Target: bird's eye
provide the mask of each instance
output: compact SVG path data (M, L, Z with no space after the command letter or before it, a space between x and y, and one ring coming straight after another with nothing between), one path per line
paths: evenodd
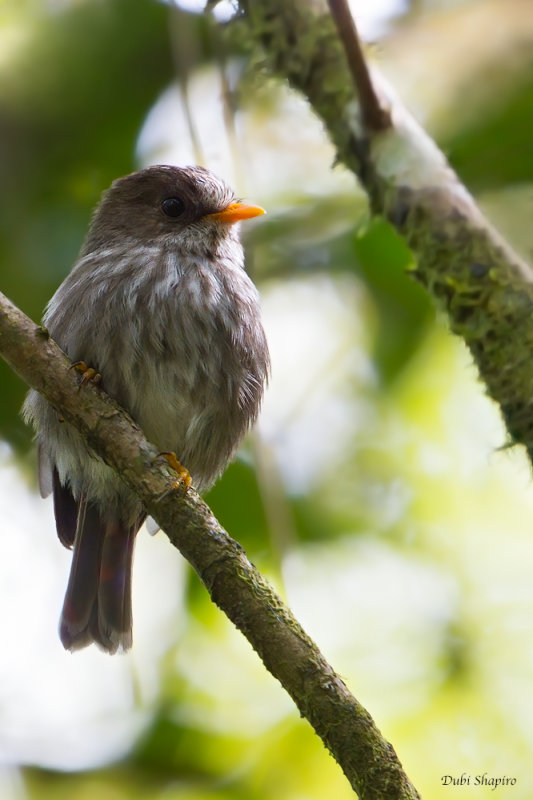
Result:
M174 218L178 217L182 214L185 209L185 205L182 199L178 197L172 197L165 199L162 203L162 209L165 214L169 217Z

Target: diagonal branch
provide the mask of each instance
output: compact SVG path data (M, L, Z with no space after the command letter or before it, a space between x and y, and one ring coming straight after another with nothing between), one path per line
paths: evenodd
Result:
M471 352L490 396L499 403L511 440L523 443L533 460L533 276L530 267L515 254L483 216L470 194L449 166L442 152L401 104L376 70L372 70L373 93L369 94L366 79L369 70L361 70L361 51L354 24L346 28L338 10L346 3L329 0L339 26L345 28L341 41L325 0L239 0L244 13L238 24L246 26L246 39L262 49L265 66L304 94L324 123L341 161L355 173L368 193L373 212L388 219L410 246L416 258L416 268L412 273L446 312L453 331L463 337ZM375 113L375 98L390 120L390 125L376 125L369 120L369 113Z
M168 466L157 458L157 450L147 442L139 428L116 403L96 387L88 385L81 394L69 360L41 326L37 326L0 293L0 354L25 382L45 395L69 423L78 428L94 451L116 471L145 504L146 508L196 571L215 602L250 642L274 677L278 679L342 768L355 791L365 800L414 800L420 796L408 780L392 747L382 736L369 714L357 701L274 591L249 561L240 545L230 538L195 491L173 491L173 478Z

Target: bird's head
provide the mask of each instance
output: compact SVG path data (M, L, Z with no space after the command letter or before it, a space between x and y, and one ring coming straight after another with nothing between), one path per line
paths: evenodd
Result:
M265 213L262 208L239 201L226 183L205 168L159 165L150 167L116 180L105 193L95 211L84 248L85 254L100 248L112 247L114 242L142 242L148 245L164 241L170 245L201 249L211 247L217 238L234 237L233 227L235 223Z

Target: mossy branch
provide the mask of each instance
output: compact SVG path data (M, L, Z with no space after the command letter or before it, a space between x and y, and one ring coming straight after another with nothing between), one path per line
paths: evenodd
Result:
M492 228L435 143L412 118L376 70L366 67L355 27L345 22L345 0L328 0L338 25L332 18L326 0L240 0L244 14L237 24L246 26L246 39L263 52L263 65L306 96L316 113L322 118L341 161L351 169L367 191L373 213L388 219L404 238L416 258L416 269L411 272L427 289L440 308L446 311L451 329L462 337L471 351L490 396L499 403L511 440L525 444L531 460L533 451L533 273Z
M279 680L341 767L356 792L365 800L413 800L419 796L408 780L392 747L382 736L369 714L357 701L274 591L248 559L241 546L227 535L208 507L192 488L186 493L174 488L175 476L127 413L96 386L88 385L80 392L78 380L69 360L41 326L35 324L0 293L0 354L25 382L42 392L68 423L80 430L90 447L113 469L142 500L148 512L167 534L171 542L192 565L215 602L249 641L273 676Z

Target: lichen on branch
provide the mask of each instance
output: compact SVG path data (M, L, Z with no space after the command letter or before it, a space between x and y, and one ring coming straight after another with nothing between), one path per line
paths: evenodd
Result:
M511 441L524 444L533 461L533 272L492 228L435 143L408 112L375 68L367 71L374 91L368 95L352 66L357 58L361 75L360 53L346 52L346 47L362 47L353 37L343 37L344 45L338 36L325 0L240 0L245 13L240 23L256 48L261 48L265 67L304 94L325 125L337 152L337 159L352 170L366 190L372 212L387 219L405 239L416 259L416 268L409 273L422 283L439 307L446 312L451 329L465 339L489 394L500 406ZM385 116L383 125L369 124L368 97L376 98ZM329 0L332 6L345 5L337 0Z

